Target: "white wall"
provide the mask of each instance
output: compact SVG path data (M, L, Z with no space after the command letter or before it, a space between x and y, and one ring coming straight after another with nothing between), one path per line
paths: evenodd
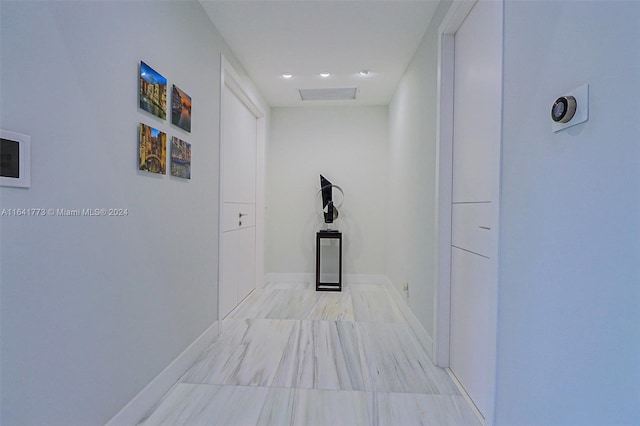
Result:
M499 310L496 425L628 425L640 423L640 207L640 105L637 94L640 83L640 54L635 41L640 40L640 2L573 2L507 1L505 6L504 103ZM590 115L589 122L559 133L550 132L550 109L555 97L584 83L590 84Z
M324 225L314 209L315 196L320 187L320 173L345 192L344 204L336 225L343 233L343 274L385 274L387 201L385 197L387 186L387 107L340 107L272 108L270 142L267 155L266 273L315 273L315 233Z
M435 233L435 182L437 67L437 29L451 2L440 4L418 48L401 81L389 107L389 202L387 206L389 213L387 275L400 292L407 282L409 286L409 305L432 339L434 334L434 270L436 248Z
M77 425L103 424L217 319L218 177L220 53L234 59L198 2L1 2L1 127L32 135L32 188L27 189L0 188L1 208L127 208L127 217L1 217L2 425L46 424ZM190 134L137 109L137 67L142 59L193 97L193 122ZM137 125L141 121L192 143L192 179L188 181L137 172Z

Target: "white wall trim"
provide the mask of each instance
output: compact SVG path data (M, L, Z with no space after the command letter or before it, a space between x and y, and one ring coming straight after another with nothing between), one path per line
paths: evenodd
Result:
M232 91L253 114L257 118L261 118L265 116L264 112L257 101L255 100L246 84L237 72L226 59L223 54L221 57L221 83L227 85Z
M387 275L377 274L344 274L344 280L345 284L373 284L380 285L385 284L388 280Z
M485 424L485 419L477 407L455 375L450 368L446 368L445 370L454 383L458 390L474 413L477 418L481 424Z
M225 57L221 53L220 108L220 117L222 117L224 87L227 86L250 111L256 118L257 133L256 138L256 179L255 210L256 214L255 225L255 251L256 255L255 264L255 287L259 288L264 275L265 231L265 207L266 203L265 188L267 128L265 107L258 101L254 92ZM222 266L223 234L223 226L222 221L224 205L223 182L224 157L222 135L224 123L220 118L219 137L220 142L219 153L219 237L218 246L219 250L218 263L218 317L220 321L220 305L219 290Z
M447 77L452 73L454 57L453 52L453 36L444 34L441 28L438 43L437 111L436 150L436 212L435 216L436 224L436 258L434 272L435 291L434 322L434 363L440 367L448 367L450 339L449 326L450 307L451 223L452 175L453 103L453 80Z
M451 237L451 214L453 161L453 139L454 43L454 35L475 4L475 0L454 0L443 20L438 31L437 105L436 187L436 235L437 253L436 266L434 271L436 287L434 318L435 329L434 352L434 361L437 366L445 368L449 366L450 328L450 297Z
M315 275L312 273L266 273L263 280L264 284L273 283L280 283L293 284L295 283L304 284L315 283Z
M451 215L453 164L453 129L454 111L453 107L454 77L454 36L477 1L486 0L454 0L439 29L438 52L437 132L436 173L436 221L437 255L435 273L436 290L435 303L435 317L434 362L438 367L449 368L450 348L451 282ZM483 424L492 425L494 421L496 393L495 363L494 370L489 387L492 391ZM496 218L494 225L495 231L499 236L500 173L496 177L494 198L492 215ZM497 294L492 307L488 314L495 334L493 342L486 342L494 346L493 357L496 363L497 329ZM504 42L504 0L498 0L500 4L500 20L502 27L502 46ZM500 148L502 144L501 139L495 154L500 168ZM493 254L499 261L497 244L492 248ZM503 63L503 49L501 49L501 63ZM502 139L502 125L499 138ZM504 97L501 91L500 98Z
M163 395L171 389L188 369L194 364L200 356L219 334L219 323L217 320L208 328L177 357L157 376L148 384L105 425L108 426L128 426L138 424L150 411Z
M297 283L301 284L310 283L315 285L315 273L268 273L264 275L264 283L289 283L287 284ZM374 284L381 285L386 283L388 279L385 275L379 274L343 274L343 285Z

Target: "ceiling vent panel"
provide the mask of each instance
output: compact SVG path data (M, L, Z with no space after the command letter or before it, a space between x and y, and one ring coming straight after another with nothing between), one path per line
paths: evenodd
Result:
M356 100L357 88L328 88L326 89L299 89L300 97L302 101L326 101L349 100Z

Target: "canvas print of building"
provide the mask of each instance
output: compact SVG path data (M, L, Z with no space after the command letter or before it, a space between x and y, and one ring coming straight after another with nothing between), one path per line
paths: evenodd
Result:
M166 119L167 80L148 65L141 61L140 63L139 94L139 104L140 108L161 118Z
M139 127L139 170L166 175L166 133L160 131L144 124L140 122Z
M181 90L177 86L173 85L172 94L172 124L177 126L188 132L191 132L191 97Z
M191 179L191 144L184 141L174 136L171 143L171 175L187 179Z

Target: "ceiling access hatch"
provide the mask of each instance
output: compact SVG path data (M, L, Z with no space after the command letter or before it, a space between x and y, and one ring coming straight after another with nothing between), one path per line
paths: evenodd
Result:
M349 100L355 100L358 89L356 88L328 88L326 89L299 89L300 97L302 101L326 101Z

